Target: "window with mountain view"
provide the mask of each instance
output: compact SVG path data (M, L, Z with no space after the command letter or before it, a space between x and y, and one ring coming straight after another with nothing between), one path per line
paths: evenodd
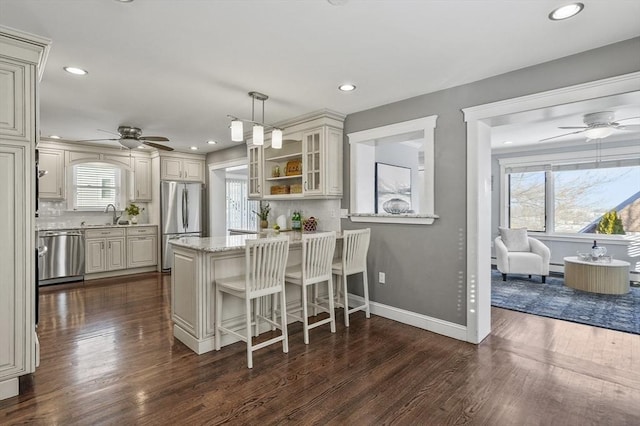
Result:
M511 227L524 227L533 231L545 231L561 233L598 233L598 226L606 213L615 211L626 234L640 233L640 165L628 164L634 162L611 162L600 164L585 164L555 165L546 171L508 173L508 188L509 222Z

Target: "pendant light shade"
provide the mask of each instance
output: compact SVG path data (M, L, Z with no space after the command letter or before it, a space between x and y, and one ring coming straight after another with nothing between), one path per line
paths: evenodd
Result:
M253 145L263 145L264 143L264 127L260 125L254 125L253 128Z
M235 119L231 123L231 140L235 142L239 142L243 141L243 122L240 120Z
M274 129L272 132L272 145L271 143L272 148L276 149L280 149L282 146L282 130L280 129Z

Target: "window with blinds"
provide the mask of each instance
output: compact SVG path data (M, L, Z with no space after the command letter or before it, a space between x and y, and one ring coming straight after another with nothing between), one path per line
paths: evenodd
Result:
M121 191L121 170L117 167L104 164L87 163L73 166L73 182L74 204L73 208L77 210L104 210L108 204L113 204L118 207L120 205Z
M258 201L248 200L248 194L247 179L233 178L226 177L226 229L249 231L258 231L257 215L253 212L258 210Z

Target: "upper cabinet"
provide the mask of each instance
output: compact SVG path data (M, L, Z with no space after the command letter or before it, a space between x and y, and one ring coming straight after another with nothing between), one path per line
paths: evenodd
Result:
M39 164L38 168L41 173L46 173L39 179L38 184L39 185L38 196L41 199L46 199L59 200L65 198L64 159L64 151L45 149L39 149Z
M249 183L249 194L250 198L275 199L318 198L342 198L342 155L343 147L342 129L344 116L331 112L325 111L292 120L284 127L282 148L276 149L270 146L270 141L266 139L264 147L251 145L251 140L248 141Z
M262 175L262 146L254 146L252 145L248 147L248 196L257 198L262 196L262 187L261 183Z
M198 182L204 182L204 177L205 161L202 159L189 157L161 156L161 180L172 180Z
M133 159L133 170L131 178L131 186L130 201L152 201L152 183L151 160L150 158L136 158Z

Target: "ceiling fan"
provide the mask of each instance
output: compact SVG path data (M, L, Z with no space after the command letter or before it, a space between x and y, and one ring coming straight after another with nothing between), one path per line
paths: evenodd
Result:
M640 117L631 117L615 121L615 113L611 111L598 112L586 114L583 117L584 126L567 126L557 127L560 129L580 129L575 131L539 140L542 142L557 138L574 134L584 133L588 140L605 138L617 131L640 131L640 124L623 125L619 122L640 118Z
M103 130L99 130L116 135L118 138L105 138L77 141L79 142L102 141L117 141L124 147L130 149L138 148L141 145L146 145L160 150L169 151L173 151L174 149L165 145L159 144L154 142L169 142L168 138L160 136L142 136L142 131L140 128L128 126L118 126L118 133L111 132Z

